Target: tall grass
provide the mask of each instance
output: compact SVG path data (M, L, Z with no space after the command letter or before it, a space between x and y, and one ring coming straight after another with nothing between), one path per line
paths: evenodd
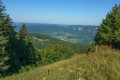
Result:
M97 54L96 52L91 52L88 54L87 55L85 54L78 55L70 59L61 61L59 62L54 63L49 65L36 68L34 70L20 74L18 74L1 79L2 80L120 80L120 52L115 50L109 50L108 47L103 47L99 46Z

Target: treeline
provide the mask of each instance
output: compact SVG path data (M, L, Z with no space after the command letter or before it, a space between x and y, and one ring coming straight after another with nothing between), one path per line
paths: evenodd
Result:
M23 66L29 65L36 64L37 59L38 59L36 55L37 55L37 52L33 45L33 43L32 43L28 34L28 32L25 26L25 25L24 23L19 33L18 35L14 30L14 26L12 26L12 22L8 15L6 15L3 11L6 9L4 8L6 7L2 6L0 7L1 11L0 20L1 18L0 25L1 25L0 28L0 74L1 76L5 76L7 74L11 74L15 72L18 72L22 65ZM2 4L1 1L0 3Z
M15 29L15 26L12 26L13 23L11 19L7 13L4 12L6 11L5 7L1 1L1 0L0 1L0 77L1 77L13 74L13 73L22 72L23 72L30 69L30 68L38 66L43 65L49 64L54 62L68 58L69 58L74 55L75 55L75 52L69 48L69 47L65 45L55 44L54 46L48 47L45 48L41 50L35 47L28 33L28 31L25 25L26 24L23 24L19 32L20 33L16 33L14 29Z

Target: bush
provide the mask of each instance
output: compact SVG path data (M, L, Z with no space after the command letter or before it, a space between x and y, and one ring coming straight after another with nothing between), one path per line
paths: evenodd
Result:
M61 60L69 58L74 55L75 55L74 51L70 49L69 48L69 47L63 45L55 44L52 48L48 48L44 49L43 53L41 54L42 58L42 63L43 65L55 62Z
M33 67L29 65L27 66L21 66L21 70L20 68L19 73L22 73L26 71L29 71L34 68L35 67Z

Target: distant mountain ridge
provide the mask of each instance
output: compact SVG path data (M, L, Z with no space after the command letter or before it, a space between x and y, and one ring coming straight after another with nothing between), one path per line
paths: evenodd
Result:
M96 35L97 30L99 26L82 25L66 25L52 24L36 23L26 23L26 27L28 28L29 32L30 33L34 33L43 34L57 38L62 40L69 41L74 43L89 44L94 41L94 39L93 41L95 35ZM14 24L16 27L16 28L17 33L22 25L22 23L14 23Z

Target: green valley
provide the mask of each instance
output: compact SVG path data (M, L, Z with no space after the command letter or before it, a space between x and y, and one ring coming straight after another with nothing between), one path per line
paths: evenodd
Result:
M0 80L120 80L120 4L115 4L115 6L108 12L106 16L101 22L100 26L96 26L97 22L102 18L100 14L104 14L107 9L108 11L111 4L112 6L115 0L111 1L102 1L102 5L100 1L93 1L73 0L69 0L69 2L64 0L58 0L56 3L56 0L35 0L37 1L32 0L26 1L28 0L17 0L19 1L11 0L4 0L5 4L7 5L8 11L6 11L6 7L2 1L0 0ZM79 19L83 24L85 20L85 22L90 23L94 22L94 25L79 25ZM52 20L55 24L50 23ZM10 17L7 13L11 13ZM56 22L64 24L56 24ZM46 20L48 23L44 23ZM12 21L11 17L14 19ZM38 22L42 21L43 23ZM17 20L21 22L17 22ZM100 3L101 5L97 4Z
M56 44L65 45L72 49L77 53L79 54L82 53L86 53L88 51L89 47L89 45L80 44L76 43L73 43L65 41L52 37L47 36L45 35L33 33L29 34L31 36L31 40L32 40L34 44L37 49L43 49L47 47L51 47Z
M93 42L95 41L93 40L96 34L97 30L99 26L95 26L87 25L89 26L85 25L61 25L57 24L59 25L54 24L50 24L34 23L26 23L26 27L27 27L30 33L34 33L48 35L48 36L57 38L62 40L71 42L76 43L84 44L89 45ZM16 31L20 31L19 30L22 25L22 23L14 23L14 24L16 27Z

